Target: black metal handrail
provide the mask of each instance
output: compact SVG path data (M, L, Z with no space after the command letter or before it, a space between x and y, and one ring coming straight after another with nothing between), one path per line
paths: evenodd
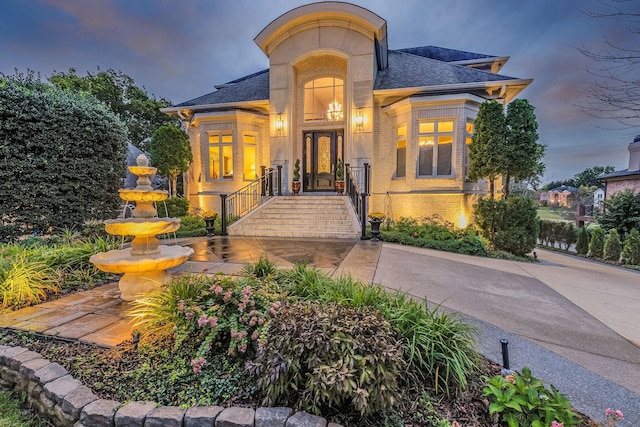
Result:
M350 167L349 164L345 164L346 173L345 180L345 191L353 206L361 226L361 239L366 239L367 209L367 199L369 192L370 182L369 184L370 166L367 162L363 167Z
M221 194L221 235L227 236L227 226L254 210L275 195L281 195L282 189L281 182L282 166L277 166L277 170L262 166L262 175L241 189L231 194Z

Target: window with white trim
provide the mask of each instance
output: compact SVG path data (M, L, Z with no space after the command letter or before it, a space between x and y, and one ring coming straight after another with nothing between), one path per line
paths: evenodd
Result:
M343 120L344 114L343 110L344 98L344 80L334 77L321 77L309 81L304 84L304 122L317 121L339 121Z
M209 133L209 169L208 174L210 180L229 179L233 179L234 170L233 169L233 137L231 133Z
M419 146L418 165L418 170L417 175L422 177L429 176L450 176L452 172L453 137L454 121L450 120L420 122L418 141Z

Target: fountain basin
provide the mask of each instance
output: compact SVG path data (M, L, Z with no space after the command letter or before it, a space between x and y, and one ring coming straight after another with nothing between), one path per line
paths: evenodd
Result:
M128 189L120 189L119 192L119 197L123 200L127 201L142 202L157 202L166 200L168 196L166 191L158 190L150 190Z
M193 249L188 247L159 245L160 254L149 257L138 257L131 255L131 248L107 251L106 253L99 253L90 257L90 262L103 271L114 273L139 273L173 268L185 262L193 253Z
M105 220L105 231L111 235L152 236L173 232L179 229L180 225L180 218L127 218L123 219Z
M144 166L128 166L128 170L135 175L140 176L147 176L156 174L158 168L154 167Z

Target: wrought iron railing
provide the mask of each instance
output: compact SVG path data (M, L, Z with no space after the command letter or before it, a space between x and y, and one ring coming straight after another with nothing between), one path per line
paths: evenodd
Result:
M344 165L346 170L345 183L345 191L353 206L361 226L361 239L366 239L367 212L367 198L369 194L370 185L369 181L370 167L369 163L364 163L364 167L350 167L349 164Z
M227 235L227 226L241 218L261 205L273 196L282 194L282 166L277 166L277 169L263 167L261 176L241 189L231 194L221 194L221 235Z

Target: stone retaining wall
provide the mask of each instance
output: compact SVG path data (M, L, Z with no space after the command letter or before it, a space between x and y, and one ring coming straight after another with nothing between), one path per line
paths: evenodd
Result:
M183 409L177 407L159 406L154 402L130 402L124 405L116 401L101 399L79 381L68 374L65 368L44 358L38 353L25 348L0 345L0 387L26 393L29 401L34 408L56 426L63 427L240 427L342 427L321 417L309 414L303 411L294 413L291 408L277 407L256 409L236 407L223 408L218 406L194 407Z

